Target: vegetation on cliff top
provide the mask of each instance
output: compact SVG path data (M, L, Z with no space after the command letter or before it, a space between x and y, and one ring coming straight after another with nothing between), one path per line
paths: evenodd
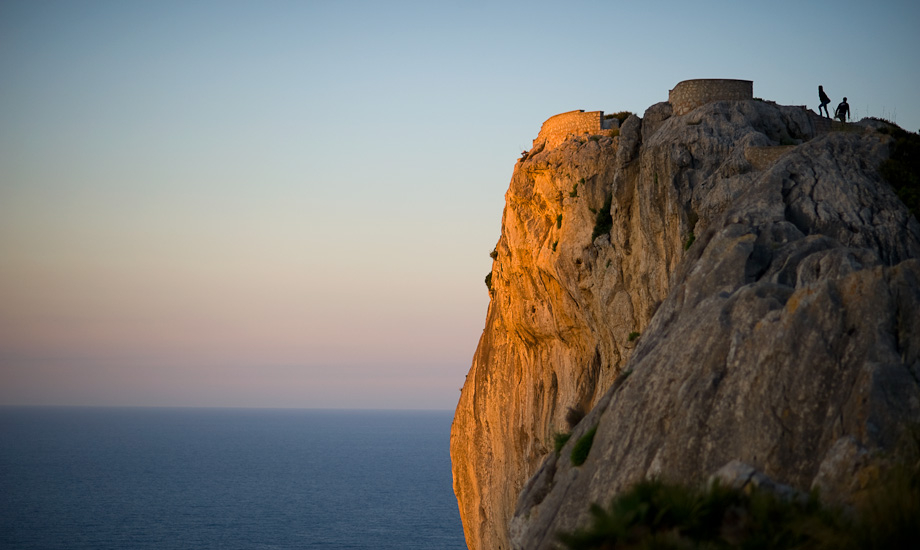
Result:
M618 111L620 112L605 115L604 119L611 119L616 118L622 123L630 116L634 114L629 111Z
M893 124L878 131L889 134L896 140L890 158L881 163L880 170L883 177L891 184L898 196L905 204L914 216L920 219L920 135L902 129Z

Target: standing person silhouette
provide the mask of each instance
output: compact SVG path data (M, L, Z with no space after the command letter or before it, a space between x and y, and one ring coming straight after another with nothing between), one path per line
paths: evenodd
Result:
M849 106L847 102L847 98L845 96L842 102L838 105L835 111L835 118L837 118L842 122L846 122L846 119L850 119L850 111Z
M830 118L829 112L827 106L831 101L824 91L822 85L818 85L818 93L820 102L819 111L819 116L821 113L822 108L826 116Z

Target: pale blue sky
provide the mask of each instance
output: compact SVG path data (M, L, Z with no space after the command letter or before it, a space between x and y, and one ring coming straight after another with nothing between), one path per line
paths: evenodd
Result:
M483 282L499 232L503 197L515 162L549 116L573 109L642 112L681 80L692 78L753 79L755 96L816 109L816 87L822 83L835 104L846 94L856 116L884 116L915 132L919 128L920 10L916 2L328 2L1 1L0 6L0 404L242 406L453 409L484 323L488 297Z

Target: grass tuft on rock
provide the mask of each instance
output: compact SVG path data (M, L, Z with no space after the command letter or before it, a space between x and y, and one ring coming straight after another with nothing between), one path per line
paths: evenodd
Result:
M554 448L554 452L558 455L563 447L568 441L571 437L571 433L555 433L553 437Z
M605 234L608 234L612 228L613 222L612 216L610 212L612 203L612 195L608 195L605 200L604 204L596 213L595 225L592 234L591 240L592 242L598 237Z
M586 460L593 444L594 437L598 428L596 425L578 439L573 448L570 457L572 464L576 466L581 466Z

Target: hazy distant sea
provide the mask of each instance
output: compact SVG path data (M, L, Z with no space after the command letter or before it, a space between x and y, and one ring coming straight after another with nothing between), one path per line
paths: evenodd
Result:
M462 529L452 488L449 455L450 412L431 412L205 409L122 409L0 408L0 548L21 549L425 549L464 549Z

